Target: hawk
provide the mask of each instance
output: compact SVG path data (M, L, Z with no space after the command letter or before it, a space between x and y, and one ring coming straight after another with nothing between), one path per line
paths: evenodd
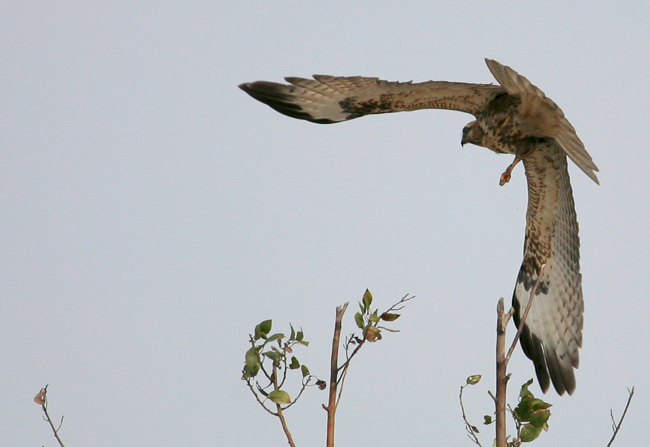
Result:
M391 82L369 77L341 77L314 75L312 79L286 77L288 85L262 81L238 85L249 95L287 116L322 124L342 122L367 115L426 109L448 109L472 114L476 119L464 127L461 142L485 147L497 153L513 154L515 158L500 177L501 186L509 181L514 167L522 161L527 179L528 197L523 261L519 271L513 295L514 321L519 327L533 287L544 264L545 269L520 337L520 343L526 356L533 361L540 386L545 393L552 382L558 394L573 393L576 385L574 371L579 365L579 349L582 345L583 309L582 279L579 266L579 235L573 195L567 167L567 156L598 185L596 173L598 169L561 109L537 87L514 70L494 60L486 59L487 66L500 85L433 81L420 83L406 82Z

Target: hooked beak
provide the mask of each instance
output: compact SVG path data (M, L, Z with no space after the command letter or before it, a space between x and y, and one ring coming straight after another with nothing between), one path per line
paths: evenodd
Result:
M463 147L466 143L467 145L467 133L468 133L466 128L464 128L463 131L461 141L461 147Z

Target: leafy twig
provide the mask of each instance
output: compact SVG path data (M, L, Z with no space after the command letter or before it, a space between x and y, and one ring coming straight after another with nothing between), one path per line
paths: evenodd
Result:
M377 324L381 321L391 322L401 316L392 312L403 309L404 303L414 298L407 294L385 312L379 315L377 310L372 311L370 307L372 303L372 295L367 289L360 304L361 311L354 316L358 328L362 330L362 337L354 335L348 336L343 344L346 356L345 362L339 366L338 364L340 340L340 336L342 328L342 318L347 309L348 303L336 308L336 315L330 367L330 385L328 406L322 405L328 414L327 425L327 438L326 447L334 446L335 415L340 400L351 361L367 341L373 342L381 339L381 330L385 329L391 332L398 332L395 330L386 328ZM356 344L354 349L350 355L351 344Z
M283 333L270 334L272 327L272 320L265 320L256 326L254 332L249 338L251 346L246 353L242 377L260 405L270 414L279 418L283 430L290 446L296 447L284 415L284 411L291 407L302 395L307 386L311 385L311 380L315 378L317 387L324 389L325 382L310 374L308 367L300 363L296 357L292 355L294 347L299 345L308 346L308 342L304 340L304 334L302 330L296 331L290 324L291 330L290 336L286 337ZM297 396L292 400L287 392L283 389L288 377L286 372L299 369L302 375L302 385ZM259 378L266 379L264 387L260 385Z
M475 433L479 431L475 426L471 425L467 419L462 399L464 390L467 386L476 384L480 380L480 376L470 376L467 380L466 384L460 387L459 400L462 413L462 417L465 424L466 430L470 439L476 444L480 447L483 447Z

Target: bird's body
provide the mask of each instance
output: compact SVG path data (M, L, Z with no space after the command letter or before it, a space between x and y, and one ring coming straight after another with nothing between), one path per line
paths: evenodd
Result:
M578 227L566 159L567 155L597 184L597 168L560 108L540 90L512 69L495 61L486 59L488 67L500 85L459 83L440 81L413 83L387 82L376 78L315 75L313 80L300 78L286 78L290 85L261 81L239 85L248 94L286 115L322 124L335 123L373 114L430 109L444 109L462 111L474 115L476 119L463 129L462 144L470 143L488 148L497 153L515 154L515 160L501 176L500 184L507 182L515 165L523 160L528 183L529 199L523 261L514 291L515 323L519 325L533 286L537 279L542 265L546 265L543 277L525 323L520 341L524 352L533 360L541 387L546 392L551 381L559 394L572 393L575 388L574 368L578 367L579 359L578 350L582 343L583 303L579 257Z

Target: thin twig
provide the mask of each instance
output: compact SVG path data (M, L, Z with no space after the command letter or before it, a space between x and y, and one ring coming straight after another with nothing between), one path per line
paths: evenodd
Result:
M339 390L338 391L338 395L336 401L336 403L337 407L340 402L345 383L345 380L347 376L348 368L349 364L348 364L343 371L340 376L337 382Z
M468 433L468 437L474 441L479 447L483 447L479 440L474 430L474 426L471 425L467 419L462 399L464 388L468 385L464 385L460 387L459 399L462 415L463 420L466 426L466 429Z
M366 340L362 339L361 341L357 342L357 344L351 355L348 355L348 353L347 344L345 348L346 350L346 360L338 369L339 371L344 370L342 371L346 371L352 359L358 352L359 351Z
M354 334L351 334L348 340L348 345L344 347L346 351L346 361L339 367L339 371L345 369L352 359L357 353L361 348L361 346L365 343L366 339L365 338L361 339L357 337L352 338ZM349 354L349 340L354 340L356 344L355 348L352 352L352 354Z
M337 380L338 392L336 403L337 407L341 398L343 389L345 384L345 380L347 376L348 369L352 359L359 351L363 345L366 341L365 338L357 342L357 344L351 355L349 352L349 348L350 340L352 340L352 335L344 342L344 347L346 355L346 361L342 365L337 368L340 373Z
M269 374L266 370L264 366L264 365L263 361L260 365L260 370L262 371L269 382L272 383L272 379L271 374Z
M409 296L409 294L406 294L405 296L401 298L398 302L391 306L385 313L389 313L393 311L397 311L402 309L406 306L404 305L400 306L400 304L402 304L415 298L415 296Z
M282 410L286 410L292 406L298 401L305 390L309 384L309 382L313 376L309 375L306 381L303 378L303 382L302 387L300 391L296 397L294 398L292 402L286 405ZM318 379L317 376L316 379Z
M285 354L282 358L283 363L283 367L282 369L283 373L283 377L279 384L278 385L278 389L282 388L283 387L287 377L287 372L289 368L287 366L287 357Z
M288 442L291 447L295 447L295 444L293 440L284 416L282 407L280 403L276 403L277 415L280 420L283 430L287 438ZM277 376L277 371L278 367L274 364L272 376L273 379L274 391L276 391L280 389L278 385Z
M61 447L65 447L63 443L58 434L63 422L64 417L62 415L60 423L58 428L55 428L48 412L47 407L47 387L50 385L46 385L36 396L33 400L37 403L40 404L45 415L44 420L48 422L55 438Z
M246 382L253 395L254 395L259 404L269 413L274 416L278 416L277 413L273 412L272 410L268 409L262 400L260 399L258 394L254 389L250 380L246 380Z
M632 389L628 389L629 396L624 410L620 419L618 423L615 422L612 410L610 410L610 414L612 419L613 425L613 434L607 446L610 447L614 441L620 429L629 407L634 393L634 386Z

